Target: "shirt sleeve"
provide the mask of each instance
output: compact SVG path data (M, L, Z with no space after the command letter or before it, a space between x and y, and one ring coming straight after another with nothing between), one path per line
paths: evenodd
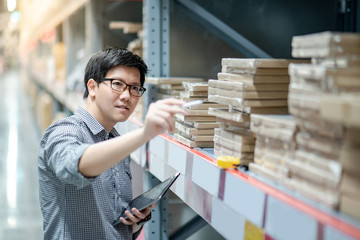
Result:
M133 233L133 239L136 239L140 234L143 228L144 224L150 220L151 220L152 216L150 211L149 215L148 215L142 220L137 223L140 227L141 226L139 230L137 232Z
M136 240L139 236L140 235L142 230L143 230L143 226L141 226L139 230L137 232L133 233L132 238L134 240Z
M88 178L82 175L78 170L79 161L85 150L90 144L87 143L82 139L81 128L74 123L63 123L61 124L52 126L46 131L47 138L44 148L44 159L49 167L54 173L59 180L69 184L75 185L79 188L85 187L92 182L95 178Z

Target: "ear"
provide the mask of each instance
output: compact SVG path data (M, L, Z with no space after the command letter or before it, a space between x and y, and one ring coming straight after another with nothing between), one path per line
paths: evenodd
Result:
M95 90L98 86L97 82L93 79L92 78L90 79L89 80L87 84L87 86L89 94L90 97L94 97L96 93L95 94Z

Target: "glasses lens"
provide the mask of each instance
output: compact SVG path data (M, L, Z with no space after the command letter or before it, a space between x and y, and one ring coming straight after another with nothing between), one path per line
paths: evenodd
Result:
M142 96L144 93L146 89L142 87L139 87L138 95L139 94L138 96Z
M140 86L132 85L128 85L124 82L120 80L114 79L112 79L111 86L113 90L120 92L122 92L126 90L127 86L129 86L129 91L131 95L139 97L142 96L146 89Z
M135 96L139 96L139 88L141 87L137 86L130 86L130 91L131 95Z
M121 92L125 90L126 86L127 85L123 82L118 80L112 80L112 88L117 91Z

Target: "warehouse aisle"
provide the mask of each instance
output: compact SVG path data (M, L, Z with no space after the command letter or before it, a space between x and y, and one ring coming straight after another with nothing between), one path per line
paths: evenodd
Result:
M22 83L19 70L9 70L0 76L0 181L0 239L22 240L25 239L42 239L42 221L38 198L37 163L37 153L40 136L29 100Z

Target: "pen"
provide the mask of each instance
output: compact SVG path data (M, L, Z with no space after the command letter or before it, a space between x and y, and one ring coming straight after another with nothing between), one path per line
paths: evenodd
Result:
M191 101L186 103L181 106L184 108L188 108L192 106L198 105L203 103L203 100L193 100L195 101Z

